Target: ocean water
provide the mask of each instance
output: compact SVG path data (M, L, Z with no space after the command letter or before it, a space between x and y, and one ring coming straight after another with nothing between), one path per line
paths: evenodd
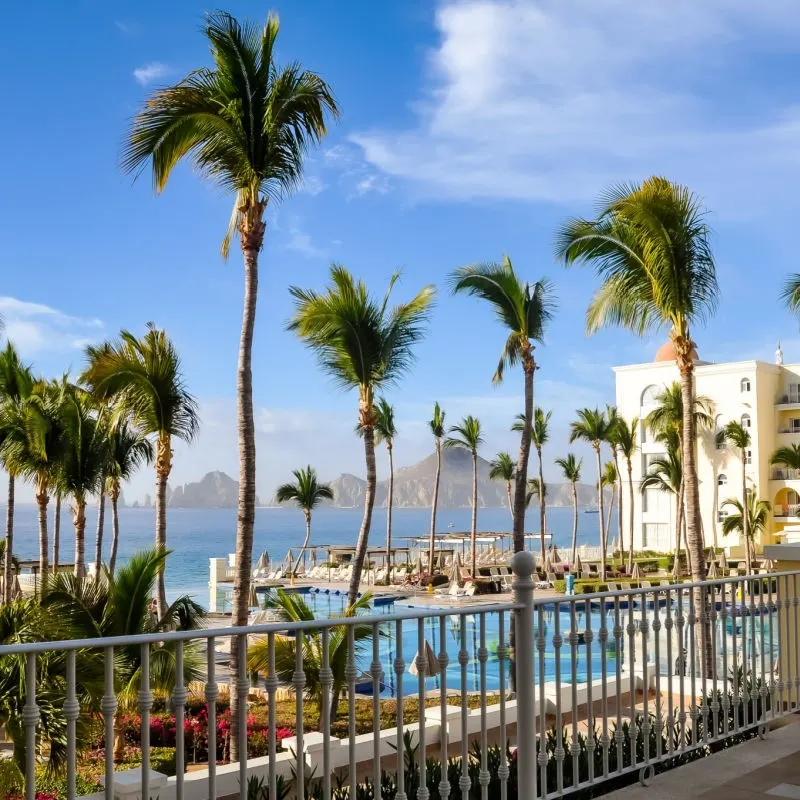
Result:
M173 599L181 594L189 594L205 607L208 602L209 557L225 557L235 549L236 509L169 509L167 522L168 560L166 576L168 598ZM288 550L300 548L305 534L304 518L300 512L291 508L259 508L256 513L254 543L254 558L267 549L272 560L282 561ZM362 517L361 509L328 509L315 510L312 521L312 543L319 545L355 545ZM119 557L121 561L153 543L154 536L154 509L120 509L120 534ZM16 507L14 552L22 559L38 558L38 529L36 507L29 505L20 505ZM393 513L393 541L398 546L406 545L400 537L427 535L430 523L430 509L395 509ZM547 513L549 531L559 548L570 546L572 532L572 510L568 508L551 508ZM481 508L478 513L478 530L510 532L512 523L506 508ZM468 531L470 524L470 509L440 509L437 515L437 531ZM578 544L597 545L599 540L598 514L586 514L581 510L579 514ZM60 560L72 563L74 554L74 537L69 508L62 509ZM386 509L375 509L369 544L378 547L385 542ZM96 509L88 508L86 516L86 559L91 562L94 557L96 522ZM104 559L108 558L111 538L110 515L107 510L104 537ZM538 533L538 510L532 507L528 514L526 529ZM53 501L49 508L49 533L52 552ZM5 507L0 505L1 520L5 521ZM616 522L612 518L612 538L616 533Z

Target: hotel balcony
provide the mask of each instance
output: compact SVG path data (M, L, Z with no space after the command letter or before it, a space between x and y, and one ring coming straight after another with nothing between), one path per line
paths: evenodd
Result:
M790 391L792 392L783 393L778 395L775 401L775 406L785 410L800 409L800 394L796 391Z
M771 480L776 481L795 481L800 480L800 470L781 467L776 467L772 469Z

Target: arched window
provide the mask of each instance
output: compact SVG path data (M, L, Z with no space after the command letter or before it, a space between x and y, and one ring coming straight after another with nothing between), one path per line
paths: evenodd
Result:
M659 388L655 385L648 385L642 393L640 401L640 406L654 405L657 401L657 397L659 393Z
M742 393L751 391L751 383L749 378L742 378L740 384L740 390Z
M720 474L717 479L717 483L719 487L726 486L727 484L727 476L724 474Z
M749 414L743 414L740 420L742 427L746 429L750 429L751 425L751 418Z

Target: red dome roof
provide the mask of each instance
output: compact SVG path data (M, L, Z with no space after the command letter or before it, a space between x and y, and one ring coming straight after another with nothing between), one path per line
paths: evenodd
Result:
M657 352L654 360L655 362L674 361L676 360L675 350L672 341L668 341L662 345ZM693 348L691 355L693 361L698 359L697 349Z

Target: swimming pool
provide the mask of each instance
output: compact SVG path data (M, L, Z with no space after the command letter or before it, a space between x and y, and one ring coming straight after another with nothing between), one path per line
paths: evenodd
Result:
M614 606L592 602L587 615L586 604L577 603L574 624L580 638L575 654L575 667L568 637L571 627L570 604L554 602L537 608L534 634L535 640L541 630L545 645L543 653L535 653L535 678L537 684L543 663L545 682L555 681L558 662L561 684L584 683L590 671L593 679L601 677L604 660L606 675L615 675L618 661L620 670L627 668L626 650L630 649L628 624L634 627L635 661L642 658L643 647L646 643L649 663L656 661L656 636L652 629L654 611L652 601L645 608L646 626L642 626L643 610L640 603L621 605L617 622ZM445 620L444 649L450 657L446 673L448 689L461 689L461 668L457 660L464 632L468 656L467 691L480 692L480 663L477 656L480 645L480 614L474 613L475 607L454 607ZM728 616L724 625L718 620L714 635L720 667L723 644L727 649L730 669L734 648L741 655L744 634L748 657L753 644L760 659L763 632L765 662L770 667L778 656L778 629L773 614ZM394 697L397 693L397 677L394 672L394 661L398 654L396 623L392 621L380 626L379 656L384 670L382 697ZM674 663L682 650L692 652L690 627L685 625L682 646L678 643L676 625L668 632L665 624L668 609L662 604L658 609L661 628L658 634L658 658L661 674L667 674L669 655ZM488 657L486 664L486 691L497 692L500 686L500 664L497 656L500 616L498 612L485 612L485 638ZM418 678L407 671L418 650L418 620L402 620L400 649L407 668L402 680L403 694L417 694ZM318 618L342 615L346 603L346 592L338 595L299 589ZM424 622L426 640L437 655L442 650L440 618L426 618ZM376 604L370 612L375 615L391 615L414 605L412 597ZM365 647L356 658L359 672L368 672L372 658L371 647ZM441 680L439 674L426 678L427 690L439 689ZM553 638L558 632L564 641L557 654ZM608 640L601 645L599 633L602 626L608 630ZM616 623L622 627L621 639L616 641L613 632ZM505 614L505 643L507 647L510 619ZM674 600L669 610L674 621L678 607ZM585 645L585 631L592 631L591 644ZM369 695L372 686L359 686L361 692ZM688 615L688 602L683 600L683 615Z

